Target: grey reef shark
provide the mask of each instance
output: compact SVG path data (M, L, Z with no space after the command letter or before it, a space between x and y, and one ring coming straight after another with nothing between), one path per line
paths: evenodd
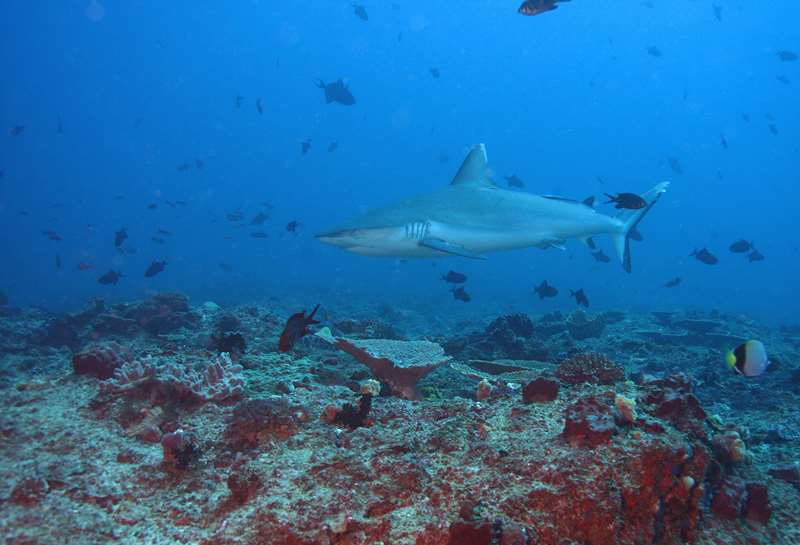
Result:
M669 182L662 182L641 195L647 205L637 210L622 209L615 217L599 213L593 207L593 198L581 201L558 196L540 195L502 189L490 180L485 144L478 144L472 148L450 184L432 192L415 195L391 205L368 212L331 231L315 235L321 241L360 255L408 258L458 256L482 259L484 253L530 247L563 249L564 242L570 238L578 238L591 247L593 243L591 237L605 234L610 235L625 270L631 272L629 235L667 189Z

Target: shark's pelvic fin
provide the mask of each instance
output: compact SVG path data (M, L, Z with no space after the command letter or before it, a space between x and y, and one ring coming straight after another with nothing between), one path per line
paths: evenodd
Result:
M495 187L489 177L488 166L488 161L484 144L477 144L472 149L464 160L461 166L450 184L455 185L468 184Z
M635 210L624 209L617 215L617 219L622 222L620 232L612 235L612 239L619 257L622 262L624 270L629 273L631 272L631 260L629 244L629 237L632 230L633 230L666 190L670 182L662 182L640 196L648 203L645 207Z
M460 245L448 242L442 239L429 237L422 240L418 243L422 246L453 255L476 259L485 259L485 256L472 252Z

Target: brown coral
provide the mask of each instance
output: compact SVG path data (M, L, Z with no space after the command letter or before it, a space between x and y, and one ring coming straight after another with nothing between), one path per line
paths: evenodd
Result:
M556 376L564 382L571 384L588 383L611 384L624 378L624 372L623 368L615 364L602 354L593 352L578 353L560 363L556 371Z

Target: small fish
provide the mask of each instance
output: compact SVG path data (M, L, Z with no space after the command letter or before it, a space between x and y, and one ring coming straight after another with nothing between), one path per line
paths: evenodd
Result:
M16 137L22 135L25 130L26 126L12 126L8 131L10 136Z
M55 261L56 269L58 269L60 270L62 266L62 263L60 255L56 255L55 257Z
M787 50L781 50L776 53L779 59L784 62L789 62L798 60L798 56L795 52Z
M629 209L634 210L643 208L647 205L647 201L639 195L632 193L619 193L613 196L607 193L603 194L610 199L603 204L615 203L615 209Z
M602 250L599 250L595 252L592 252L592 256L594 257L596 261L606 263L611 261L610 257L605 254Z
M466 291L463 287L459 287L451 289L451 291L455 300L458 300L466 303L471 301L471 297Z
M747 256L748 262L756 262L763 261L766 257L754 248Z
M63 240L61 236L59 234L52 230L47 230L42 232L49 240L59 242Z
M235 222L234 223L242 221L244 218L244 214L240 210L236 210L226 214L226 219L231 222Z
M203 160L199 159L195 159L194 162L197 169L200 170L204 169L205 164Z
M233 271L233 267L230 265L226 263L219 263L218 265L220 269L226 272L231 272Z
M640 242L644 240L643 236L642 235L635 226L629 230L628 234L628 238L635 241Z
M769 129L772 134L775 135L779 134L779 132L777 128L774 124L769 124Z
M127 229L122 227L121 229L115 232L114 245L116 248L120 248L124 242L128 238Z
M189 204L185 201L181 200L175 200L174 203L179 206L186 206Z
M244 97L242 96L237 95L235 98L235 106L238 110L240 108Z
M720 143L723 148L727 150L728 148L728 142L723 133L720 136Z
M340 78L332 83L326 84L321 79L316 83L317 87L323 90L325 95L326 105L334 102L336 103L348 106L355 105L356 100L342 79Z
M525 188L525 182L515 174L510 175L512 176L506 176L505 178L507 182L508 187Z
M769 366L769 362L765 347L762 342L755 340L750 340L727 352L725 356L725 360L729 367L737 373L747 377L753 377L758 376L765 372Z
M442 276L440 279L448 283L459 284L463 283L467 281L467 276L461 273L454 271L450 270L447 274Z
M159 244L163 244L165 243L165 239L156 236L152 236L151 238L151 242L152 241Z
M264 114L263 113L262 103L262 99L259 97L256 101L256 107L259 114L260 115Z
M577 305L587 308L589 307L589 300L582 288L577 291L570 290L570 296L575 297Z
M182 163L177 166L177 170L181 172L185 172L189 171L192 167L193 166L189 163Z
M250 235L253 238L261 239L265 239L268 238L268 234L266 232L262 231L258 231L254 232L251 232Z
M164 229L159 228L157 231L159 234L167 236L172 236L173 234L172 232Z
M534 288L534 292L539 296L540 300L547 298L552 298L558 295L558 290L554 287L548 284L547 280L543 280L540 285Z
M722 21L722 6L719 6L715 4L712 4L714 15L717 21L720 22Z
M63 134L63 125L62 120L60 115L58 116L57 117L57 134Z
M668 288L673 288L678 286L682 281L681 277L676 277L664 283L663 287Z
M437 68L433 67L429 69L429 71L431 75L434 79L439 79L440 77L440 70Z
M251 225L262 225L269 217L269 215L265 213L263 211L258 213L257 213L250 222Z
M363 21L368 21L369 18L365 8L363 5L353 3L352 5L354 9L354 13L357 17Z
M561 1L570 1L568 0L525 0L519 7L517 11L520 14L526 16L535 16L550 11L556 10L559 7L555 4Z
M668 157L667 160L670 167L675 174L679 175L683 175L683 169L680 162L677 158L673 157Z
M742 120L748 123L750 122L751 118L749 114L745 113L741 113L741 116Z
M156 203L151 203L147 205L147 209L151 210L155 210L158 208L158 204Z
M160 273L164 270L167 261L155 261L154 259L144 273L144 277L150 278Z
M647 48L647 53L652 56L657 57L661 57L662 55L661 51L660 50L657 46L651 46Z
M776 78L779 82L780 82L784 84L789 85L791 82L787 76L783 75L776 76Z
M297 229L303 224L299 221L297 220L291 220L285 227L286 231L293 233L295 236L297 233Z
M729 246L729 251L736 253L745 253L755 249L752 242L742 239L736 241Z
M695 249L689 256L694 257L699 261L707 265L716 265L718 262L718 258L711 253L707 248L703 248L699 250Z
M77 265L77 269L80 271L84 271L91 270L95 268L95 265L91 263L86 262L82 262Z
M327 149L328 152L334 152L338 147L338 142L336 141L332 141L329 145Z
M319 308L319 304L317 304L311 313L307 317L304 310L290 316L280 337L278 348L280 352L287 352L291 350L296 342L301 338L310 333L308 326L320 323L313 318Z
M301 153L302 155L306 155L309 151L311 148L311 139L307 139L301 143Z
M104 285L108 285L112 284L116 285L118 281L122 276L121 272L118 272L110 269L109 271L98 278L97 282Z

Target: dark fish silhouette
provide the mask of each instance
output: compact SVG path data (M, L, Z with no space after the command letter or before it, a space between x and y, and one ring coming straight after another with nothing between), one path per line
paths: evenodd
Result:
M108 285L112 284L116 285L118 281L122 276L121 272L118 272L110 269L108 272L98 278L97 282L104 285Z
M338 147L338 142L336 141L334 141L330 143L327 149L328 152L334 152Z
M670 167L675 174L682 175L684 171L678 159L674 157L668 157L667 160Z
M204 167L205 166L204 161L203 161L200 159L195 159L195 165L198 170L202 170Z
M304 310L290 316L280 337L278 347L280 352L287 352L291 350L296 342L304 336L309 334L308 326L320 323L314 319L315 314L319 308L319 303L307 317Z
M165 239L156 236L152 236L151 238L151 242L152 241L159 244L163 244L165 243Z
M558 8L557 3L571 1L569 0L525 0L518 8L518 13L525 16L535 16L546 12L555 10Z
M603 204L615 203L615 208L620 209L629 209L634 210L643 208L647 205L647 201L637 194L631 193L619 193L613 196L607 193L603 194L610 199Z
M358 18L364 21L368 21L369 18L365 8L363 5L353 3L354 13Z
M250 235L253 238L261 239L265 239L268 238L268 234L266 232L262 231L258 231L254 232L251 232Z
M554 287L548 284L547 280L543 280L540 285L534 288L534 292L539 296L540 300L546 298L552 298L558 295L558 290Z
M263 212L258 212L253 218L250 222L251 225L262 225L269 217L269 215Z
M723 148L727 150L728 148L728 143L724 135L722 133L720 136L720 142Z
M748 262L754 262L763 261L766 257L754 248L747 256Z
M630 230L628 234L628 238L635 241L640 242L644 240L642 235L635 226L634 228L630 229Z
M752 242L742 239L740 239L733 243L729 246L729 250L734 253L745 253L755 249Z
M525 185L523 180L516 175L515 173L510 176L506 176L505 178L507 182L508 187L524 188Z
M56 255L55 261L56 267L56 269L61 269L62 265L62 261L61 260L60 255Z
M241 107L241 104L244 98L243 96L238 96L238 94L235 98L235 106L237 109Z
M673 288L678 286L682 281L681 277L676 277L664 283L663 287L668 288Z
M192 167L191 163L182 163L177 166L177 170L180 172L185 172L189 171Z
M471 296L467 293L463 287L459 287L451 289L451 291L455 300L458 300L466 303L471 301Z
M782 83L788 85L791 83L789 79L789 78L784 75L778 75L780 76L776 76L776 79Z
M748 123L750 122L750 115L746 113L741 113L741 116L742 120Z
M798 59L798 55L795 52L787 50L781 50L776 53L778 57L781 61L788 62L795 61Z
M57 134L63 134L63 125L62 121L61 116L58 116L57 119Z
M158 204L154 203L151 203L147 205L147 209L151 210L155 210L158 208Z
M25 130L26 126L13 126L8 131L10 136L12 136L16 137L22 135Z
M305 155L310 151L311 147L311 139L310 139L303 141L301 144L301 155Z
M716 265L718 262L718 258L711 253L707 248L703 248L699 250L695 249L689 256L694 257L699 261L707 265Z
M240 222L244 219L244 215L242 211L240 210L236 210L226 214L226 219L231 222L234 223Z
M49 240L59 242L63 240L61 236L56 232L53 230L46 230L42 232Z
M233 267L230 265L226 263L219 263L218 265L220 269L226 272L231 272L233 271Z
M157 231L159 234L168 236L172 236L173 233L167 230L159 228Z
M153 277L163 271L167 262L165 261L152 261L150 266L145 270L144 276L148 278Z
M570 296L575 298L578 305L587 308L589 307L589 300L582 288L577 291L570 290Z
M652 56L657 57L661 57L662 55L661 51L660 50L657 46L651 46L647 48L647 53Z
M463 283L467 281L467 276L461 273L450 270L447 274L441 277L442 280L448 283L458 284Z
M779 134L779 132L777 128L774 124L769 124L769 129L772 134L775 135Z
M437 68L433 67L429 69L429 71L431 75L434 79L439 79L440 75L440 70Z
M720 22L722 21L722 6L719 6L715 4L712 4L714 15L717 21Z
M122 227L121 229L115 232L114 245L116 248L120 248L124 242L128 238L127 229Z
M295 236L297 233L297 229L303 224L299 221L297 220L293 220L286 224L286 231L293 233Z
M260 115L264 114L263 113L262 103L262 99L259 97L256 101L256 107L259 114Z
M326 84L320 79L316 85L320 88L324 90L326 105L334 102L348 106L353 105L357 102L355 98L344 83L341 78L330 84Z
M610 257L605 254L602 250L599 250L595 252L592 252L592 256L594 257L596 261L606 263L611 261Z

